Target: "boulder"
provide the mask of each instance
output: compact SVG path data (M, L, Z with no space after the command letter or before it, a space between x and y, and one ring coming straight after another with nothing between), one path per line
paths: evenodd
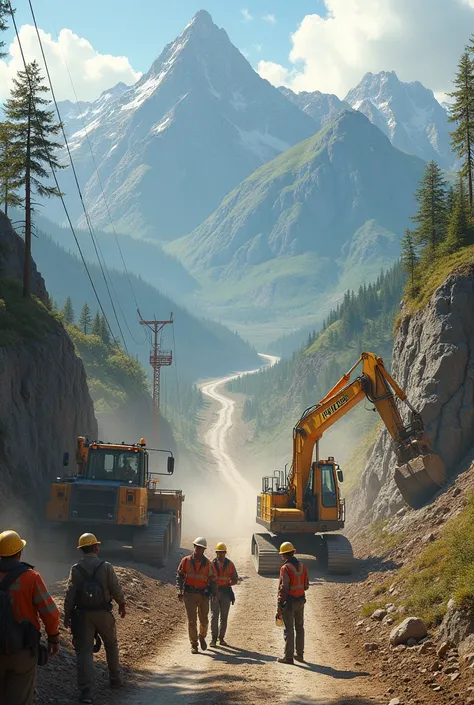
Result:
M387 615L387 610L382 608L378 608L380 609L377 609L372 613L371 618L377 621L382 621Z
M474 662L474 634L471 634L459 644L458 649L460 660L464 663L468 665Z
M414 617L408 617L391 631L390 636L390 645L395 646L402 644L406 644L411 638L419 641L427 635L427 629L425 623L420 618Z
M457 646L472 634L474 634L474 614L465 610L460 609L455 605L454 600L450 600L448 604L448 609L438 632L438 640L444 642L448 642Z

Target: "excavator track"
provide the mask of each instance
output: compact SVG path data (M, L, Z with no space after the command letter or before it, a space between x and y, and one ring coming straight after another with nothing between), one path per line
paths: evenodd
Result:
M341 535L331 535L325 534L323 538L327 554L327 570L328 574L337 575L348 575L353 572L354 564L354 559L352 546L346 537Z
M170 513L164 513L160 514L149 514L148 526L136 531L133 538L133 557L136 562L144 563L156 567L162 567L166 563L173 541L172 537L173 533L173 523L175 519L174 515Z
M251 545L251 555L256 570L258 574L265 575L278 574L281 566L281 560L277 546L270 534L263 533L253 535Z

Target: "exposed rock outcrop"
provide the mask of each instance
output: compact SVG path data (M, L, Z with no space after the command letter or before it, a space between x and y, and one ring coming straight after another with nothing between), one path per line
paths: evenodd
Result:
M436 452L442 456L449 471L453 471L474 443L474 268L467 267L454 273L436 290L425 308L403 318L395 334L392 371L394 377L406 391L410 401L423 417L427 433ZM351 524L361 526L394 513L404 504L392 478L395 460L389 435L385 429L379 435L358 487L351 499L349 515ZM402 405L402 412L407 420L408 410Z
M8 524L19 526L43 516L45 498L50 481L62 472L61 460L64 450L74 454L76 435L86 433L97 436L97 424L82 362L76 355L71 341L61 324L41 309L42 316L49 322L42 332L37 331L21 343L12 343L8 329L0 328L0 507L2 518L2 528ZM13 230L9 220L0 212L0 277L16 279L22 275L24 243ZM43 301L48 300L43 278L32 265L32 291ZM32 320L39 310L32 301L31 306Z

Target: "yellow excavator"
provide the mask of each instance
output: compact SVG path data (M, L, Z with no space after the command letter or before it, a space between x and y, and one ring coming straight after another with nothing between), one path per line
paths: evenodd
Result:
M147 448L145 438L136 443L104 443L100 441L89 441L87 437L81 436L77 439L76 456L76 472L68 477L58 478L52 485L46 515L47 521L57 528L64 539L71 532L71 540L84 532L98 533L103 541L119 542L123 545L131 544L135 561L159 567L165 564L171 551L180 548L184 496L181 490L158 489L158 475L172 475L174 471L174 458L171 451ZM153 472L150 467L150 455L152 451L167 454L166 473ZM69 466L69 454L64 453L63 466Z
M409 402L405 393L387 371L381 358L370 352L363 352L360 358L319 403L305 411L293 431L293 461L289 471L276 471L273 476L263 478L262 491L257 500L257 522L271 533L253 534L251 548L252 556L257 572L261 574L277 572L281 564L277 548L282 540L292 541L298 552L313 554L327 563L328 572L334 574L350 574L354 563L352 548L348 539L340 534L330 534L345 528L345 501L340 497L339 483L343 481L343 474L333 457L321 460L318 451L318 443L325 431L361 401L368 399L375 407L392 438L397 464L394 475L395 483L407 504L415 508L422 506L447 481L443 460L431 450L429 442L424 433L424 425L421 416ZM411 412L410 423L404 424L396 403L396 398L405 403ZM359 365L363 367L360 375L352 378Z

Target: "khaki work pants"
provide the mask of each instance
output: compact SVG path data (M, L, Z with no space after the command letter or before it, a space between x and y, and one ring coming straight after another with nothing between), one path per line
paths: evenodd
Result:
M93 650L95 633L98 632L103 642L105 650L110 680L121 678L115 619L112 613L107 611L90 611L81 613L78 633L74 638L77 662L77 672L78 686L80 690L91 690L94 682L94 667Z
M0 705L32 705L34 700L35 685L37 668L37 653L28 648L22 650L15 655L0 656Z
M303 599L296 601L289 601L282 611L282 615L285 628L284 630L285 648L285 658L293 659L295 651L295 630L296 632L296 654L303 657L304 651L304 610L305 600Z
M192 646L198 646L197 618L199 617L199 636L205 638L208 630L209 601L209 597L201 593L185 592L184 597L184 602L187 614L189 638Z
M228 616L231 604L231 600L228 594L220 590L218 592L218 597L216 602L211 602L211 611L212 615L211 622L211 632L213 640L220 639L224 639L227 628ZM220 618L220 626L219 623L219 616Z

